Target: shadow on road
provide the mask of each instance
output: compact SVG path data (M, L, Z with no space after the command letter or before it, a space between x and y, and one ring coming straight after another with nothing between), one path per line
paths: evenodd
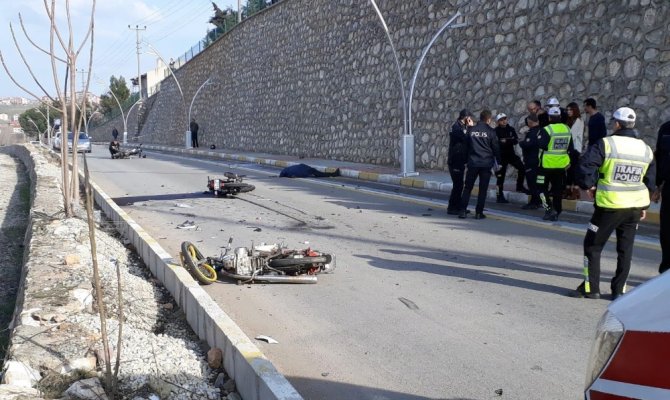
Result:
M118 205L121 206L127 206L132 205L137 202L150 201L178 200L187 199L195 199L202 198L213 197L213 195L202 193L204 192L190 192L188 193L175 193L163 194L149 195L135 196L119 197L111 199Z
M300 377L295 377L287 376L287 378L298 391L307 399L347 399L370 400L474 400L463 398L449 398L443 397L437 398L414 395L406 393L396 392L383 389L350 384L346 383ZM409 390L414 389L408 387Z

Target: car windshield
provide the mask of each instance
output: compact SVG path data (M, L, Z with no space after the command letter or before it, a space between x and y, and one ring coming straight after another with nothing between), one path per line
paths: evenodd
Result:
M78 138L79 140L84 139L88 139L88 137L86 133L80 133ZM73 133L71 132L69 133L68 134L68 140L70 140L70 142L73 138Z

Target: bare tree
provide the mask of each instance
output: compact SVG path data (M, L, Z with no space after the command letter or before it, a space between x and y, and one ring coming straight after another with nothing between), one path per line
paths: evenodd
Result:
M81 105L77 105L76 69L78 57L88 42L89 49L88 71L91 71L94 45L94 19L96 0L91 0L91 14L88 29L79 46L75 46L72 20L70 10L70 0L64 0L66 21L66 35L62 34L57 22L57 13L56 0L43 0L44 8L50 22L49 37L49 48L45 49L35 42L25 29L23 19L19 13L20 26L29 43L41 52L49 56L51 62L53 83L62 115L62 126L61 164L64 208L66 216L70 217L74 215L74 211L78 204L79 192L78 158L76 151L80 128L86 115L86 99L91 76L90 72L82 91ZM22 49L17 40L13 27L10 22L10 30L15 47L31 77L45 96L51 100L51 104L42 102L50 108L55 100L46 90L43 83L35 75L26 58ZM18 82L7 67L2 53L0 50L0 61L9 78L22 90L41 102L41 97ZM72 142L72 158L68 161L67 135L71 128L73 135ZM61 79L58 66L65 67L65 85L61 87ZM75 121L77 107L81 110L78 121ZM69 169L70 162L72 167L72 174Z
M56 0L43 0L45 10L50 22L48 50L39 46L27 32L20 13L19 18L22 30L30 44L49 57L51 61L52 76L58 102L51 96L33 72L16 37L14 30L10 23L10 28L15 46L30 75L42 92L51 101L42 103L52 108L54 103L60 104L59 110L62 114L61 137L61 162L64 208L67 217L73 217L75 208L79 206L79 183L77 145L80 129L86 117L87 96L91 72L82 90L81 104L77 104L76 75L77 60L85 45L90 43L88 71L91 71L94 45L94 19L96 0L91 0L91 13L89 26L85 36L78 47L75 46L70 9L70 0L64 0L67 30L67 35L63 35L57 24L56 8ZM113 374L106 322L106 309L103 303L103 292L98 268L93 211L93 198L89 180L88 167L84 155L85 183L85 204L88 222L91 248L93 273L93 284L95 288L101 323L102 342L104 349L104 354L106 389L110 399L114 400L118 387L118 378L122 323L123 318L120 273L117 265L119 313L119 335L117 343L117 360ZM41 101L41 98L16 80L7 67L1 51L0 60L7 74L16 85L28 94ZM73 172L69 171L67 135L71 128L73 134L71 164ZM58 66L65 67L65 83L62 88ZM77 119L77 110L81 111Z

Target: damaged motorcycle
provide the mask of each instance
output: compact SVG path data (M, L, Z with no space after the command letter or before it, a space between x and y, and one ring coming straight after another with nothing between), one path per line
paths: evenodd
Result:
M235 195L239 193L244 193L252 191L256 188L253 185L242 182L245 175L240 175L230 172L226 172L223 179L218 178L212 179L208 176L207 181L207 188L209 193L213 193L215 197L231 195Z
M218 279L218 275L236 280L240 283L262 282L273 283L317 283L317 274L333 272L336 265L334 256L310 248L302 249L290 249L279 244L263 244L249 247L237 247L231 252L232 237L225 250L219 257L204 257L193 243L186 241L181 244L181 255L182 263L196 280L203 284L210 284Z

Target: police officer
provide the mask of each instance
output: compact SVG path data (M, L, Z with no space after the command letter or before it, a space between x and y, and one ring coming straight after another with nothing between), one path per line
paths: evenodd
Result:
M670 269L670 182L670 148L670 120L661 125L659 129L655 152L656 174L656 190L652 196L652 200L655 202L661 201L660 212L660 241L662 253L662 259L658 269L661 274Z
M649 189L644 182L653 187L653 176L646 176L648 171L653 175L653 170L648 168L653 159L652 149L641 140L638 133L634 128L636 117L635 112L626 106L616 110L613 115L614 131L612 135L601 139L587 150L581 159L577 173L577 182L582 189L587 190L588 197L595 200L595 209L584 240L584 282L571 294L575 297L596 299L600 297L600 259L602 250L612 232L616 230L617 236L617 268L611 283L612 300L624 294L626 282L630 269L633 248L638 222L645 217L650 201Z
M497 183L497 203L506 203L510 202L504 196L503 192L508 164L512 166L517 170L516 191L529 194L529 190L524 187L525 171L524 165L519 156L516 155L514 147L520 142L516 131L508 122L507 114L501 113L496 116L496 121L497 125L495 131L498 138L502 162L501 169L496 173Z
M531 210L537 209L541 207L541 202L538 189L537 180L539 165L539 138L540 130L539 119L536 114L530 114L526 119L526 123L529 129L526 134L524 139L519 143L522 149L526 180L530 194L530 201L522 207L522 209Z
M537 182L541 189L540 198L545 211L544 220L557 221L559 216L562 211L562 194L565 186L566 170L570 164L570 158L569 154L574 151L571 132L569 127L565 124L561 122L561 112L559 107L553 107L548 110L549 118L549 125L540 131L539 144L540 150L540 171L537 178ZM548 204L547 198L549 184L552 200L552 205Z
M490 110L483 110L480 114L480 121L473 127L469 129L466 142L468 158L467 169L465 184L461 201L461 210L459 214L459 218L467 218L467 208L475 180L479 179L479 190L477 203L475 213L475 219L482 219L486 218L483 212L488 189L492 173L491 169L495 166L498 171L501 163L499 146L495 131L490 125L492 120L492 114Z
M465 172L465 168L467 161L467 128L474 126L472 115L466 108L460 111L458 119L452 126L449 136L448 166L451 179L452 179L452 190L450 195L447 209L447 213L451 215L459 215L461 208L461 200L464 182Z

